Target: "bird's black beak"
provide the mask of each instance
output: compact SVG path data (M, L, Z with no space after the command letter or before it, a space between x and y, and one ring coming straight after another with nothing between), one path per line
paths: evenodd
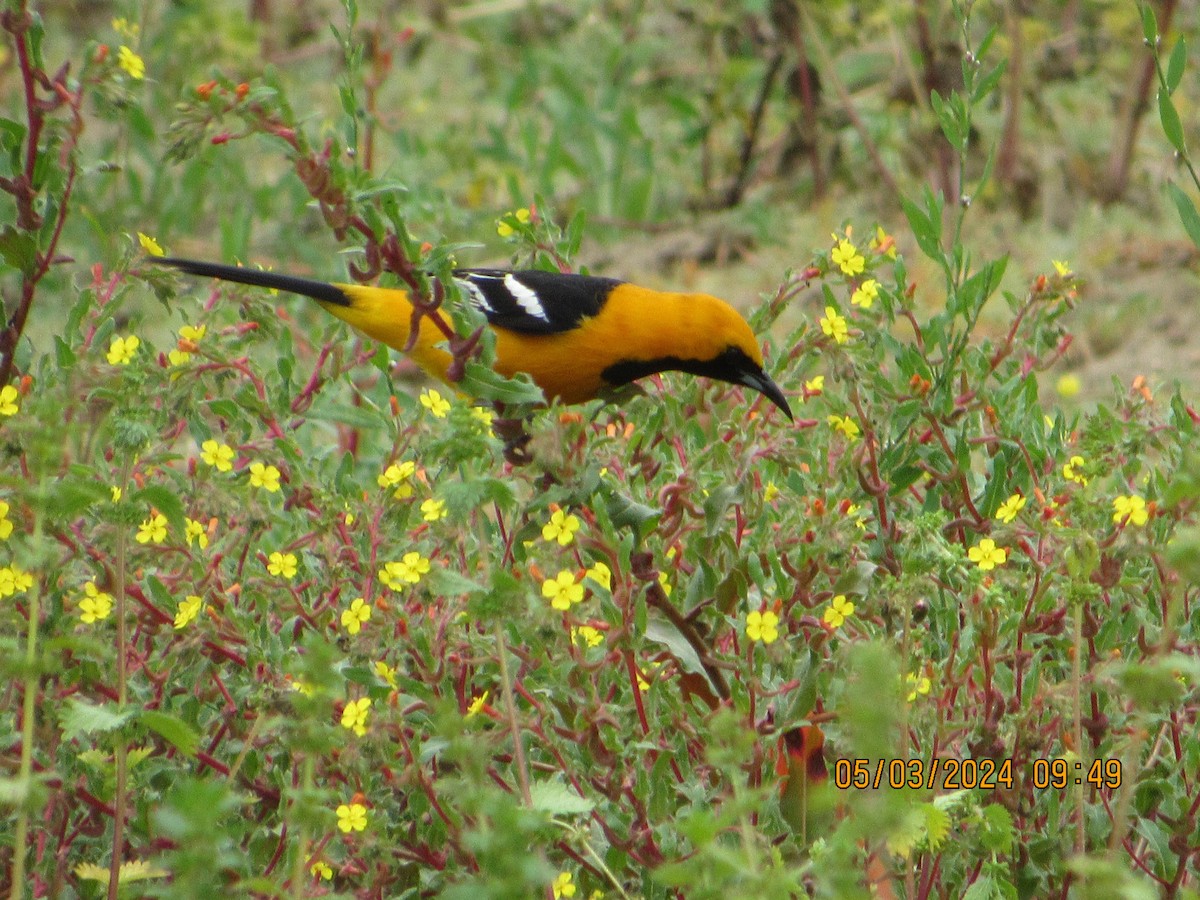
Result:
M761 393L784 412L790 420L794 419L788 403L783 393L777 384L760 368L755 371L747 371L739 374L738 383Z

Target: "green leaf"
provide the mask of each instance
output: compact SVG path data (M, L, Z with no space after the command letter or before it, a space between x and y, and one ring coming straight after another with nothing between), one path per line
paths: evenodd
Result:
M105 733L118 729L134 716L134 709L121 710L116 704L96 705L77 697L67 699L65 709L60 720L64 738L69 741L82 736L100 733Z
M510 404L529 403L542 403L545 399L541 389L524 375L517 378L507 378L489 367L472 361L467 364L464 378L457 386L466 393L479 399L494 400Z
M143 725L163 738L187 756L195 756L199 746L200 736L193 728L175 716L156 710L145 710L137 717Z
M1148 2L1141 3L1141 9L1144 38L1147 44L1153 47L1157 40L1158 32L1158 28L1154 11Z
M147 576L147 584L151 594L157 605L164 610L170 610L177 606L177 603L169 591L159 578L152 574Z
M1186 39L1181 37L1175 44L1169 59L1166 71L1166 86L1168 93L1173 94L1180 83L1186 68L1187 52Z
M9 224L0 233L0 255L10 267L27 275L33 273L36 263L36 245L34 237L30 233L19 231Z
M604 494L607 515L616 528L632 528L640 541L646 537L658 523L663 510L634 501L630 496L614 490Z
M223 399L219 399L208 402L208 407L211 413L215 417L237 421L241 420L244 414L239 406L231 400Z
M1011 849L1016 837L1013 820L1009 811L999 804L991 804L982 810L984 827L981 840L985 848L994 853L1007 853Z
M1168 93L1163 90L1158 90L1158 103L1161 123L1164 133L1171 144L1178 153L1186 155L1186 146L1182 124L1178 113Z
M322 395L321 399L311 407L307 414L309 420L333 422L360 429L373 429L378 427L380 423L379 413L371 408L351 405L342 398L335 399Z
M964 140L964 131L953 98L949 101L944 100L937 91L933 90L930 97L931 105L940 125L942 131L951 145L956 148L962 148Z
M435 594L440 597L457 596L465 595L469 596L483 594L489 589L481 584L468 578L460 573L443 567L433 567L425 579Z
M916 239L919 247L926 256L940 263L944 261L944 255L940 242L940 228L929 215L905 197L901 202L903 210Z
M56 335L54 337L56 361L60 369L67 369L74 365L76 361L76 355L67 343L60 336Z
M182 502L176 493L163 485L151 485L132 494L129 499L136 503L144 503L153 508L166 517L172 528L176 530L176 537L182 537L185 529L185 512Z
M1167 189L1169 194L1176 207L1186 232L1196 246L1200 249L1200 214L1191 198L1186 194L1173 182L1168 182Z
M585 815L592 811L594 804L574 791L559 780L534 782L530 787L530 799L532 808L547 813L552 816Z
M94 480L83 480L67 478L55 483L48 492L46 503L47 510L51 515L64 519L70 519L82 512L94 503L111 496L110 488Z
M716 687L712 684L696 650L693 646L673 624L664 619L656 619L648 620L645 629L646 638L664 646L679 663L683 670L703 677L711 690L716 694Z
M972 92L971 103L978 103L989 95L997 86L1007 68L1007 61L1003 60L979 80Z

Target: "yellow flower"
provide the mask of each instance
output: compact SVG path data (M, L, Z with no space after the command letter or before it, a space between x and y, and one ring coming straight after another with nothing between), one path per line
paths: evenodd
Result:
M562 569L554 579L546 580L542 586L542 593L544 597L551 600L551 604L554 609L562 611L570 610L571 605L581 602L584 596L584 589L582 585L576 582L575 575L570 571Z
M673 586L670 584L669 577L666 571L659 570L658 582L662 589L665 596L669 598L673 590ZM671 556L670 552L667 556Z
M331 880L333 876L333 870L328 864L322 861L316 861L310 865L309 870L311 875L325 880Z
M31 573L25 571L15 564L10 564L9 569L14 586L16 592L24 592L29 590L33 585L33 577Z
M29 590L33 584L33 576L14 564L6 567L0 567L0 597L6 597Z
M235 454L233 449L227 445L210 439L203 442L202 446L201 459L208 465L214 467L220 472L232 471Z
M161 257L165 255L164 250L154 238L139 231L137 235L140 246L147 254L157 257Z
M763 498L765 503L772 503L781 493L780 489L773 480L768 482L764 487Z
M1064 465L1063 472L1064 477L1081 485L1087 486L1088 479L1078 470L1085 465L1085 459L1081 456L1076 455L1071 457L1067 464Z
M313 696L314 692L314 688L312 684L303 680L293 680L291 683L291 689L307 697ZM292 677L288 676L289 680Z
M603 643L604 639L603 633L598 629L591 626L584 625L570 628L571 642L583 641L587 647L596 647Z
M997 511L996 515L996 519L1006 524L1011 523L1026 504L1026 500L1020 493L1014 493L1007 498L1001 505Z
M144 60L127 46L121 45L118 51L117 65L127 73L134 80L144 79L145 67Z
M377 484L382 488L394 487L393 498L398 499L405 499L413 495L413 487L410 481L416 472L416 464L412 461L407 460L400 463L389 465L377 478Z
M384 568L379 570L378 574L381 581L385 586L393 590L400 590L404 584L418 584L424 575L431 571L430 559L423 557L419 552L413 551L405 554L400 562L393 561L385 563Z
M1007 558L1007 549L997 547L993 539L984 538L975 546L968 549L968 556L971 561L976 563L981 570L989 571L1006 562Z
M611 590L611 569L603 562L598 561L585 571L584 577L591 580L605 590Z
M495 414L493 410L483 407L473 405L470 409L471 416L484 427L490 434L495 418Z
M1069 399L1078 395L1082 388L1082 382L1078 375L1071 373L1067 373L1059 377L1056 383L1056 391L1061 397Z
M877 226L876 237L871 242L870 247L875 253L880 253L890 259L895 259L897 253L894 237L886 233L882 226Z
M7 502L0 500L0 540L7 540L14 529L14 525L12 521L7 518L10 506Z
M196 344L203 338L206 332L206 326L195 327L187 325L180 327L178 334L181 340ZM191 360L191 353L178 347L168 352L168 358L173 367L182 365Z
M139 543L161 543L167 537L168 525L166 516L155 512L151 517L140 524L136 538Z
M113 605L113 597L108 593L99 591L94 581L89 581L84 585L85 597L79 600L78 605L81 621L86 624L91 624L106 619L111 613Z
M348 702L344 707L341 719L341 725L348 730L352 731L355 735L360 737L366 734L366 724L371 704L370 698L362 698L358 700Z
M560 509L553 512L549 521L542 529L543 539L548 541L557 540L561 546L567 546L573 542L575 533L580 527L580 520L573 514L568 514Z
M109 363L115 365L128 365L141 342L135 334L125 338L117 336L112 337L106 358Z
M806 381L804 387L806 394L814 395L823 392L825 375L818 375Z
M772 611L759 611L755 610L747 614L745 630L747 637L753 642L761 642L765 644L773 643L779 636L778 630L779 618L777 614Z
M269 555L268 570L271 575L284 577L290 579L297 575L298 565L297 557L292 552L284 553L275 550Z
M848 324L845 318L840 315L833 306L825 306L825 316L820 321L820 325L824 334L832 338L839 345L847 343L849 339L848 330Z
M117 503L121 500L123 493L122 489L118 486L114 485L110 487L111 502Z
M913 702L918 695L929 695L931 688L931 682L929 678L923 675L919 676L913 672L906 675L906 682L909 689L907 696L907 702Z
M419 398L420 403L436 418L444 418L448 415L450 408L450 404L436 389L427 389L423 390Z
M12 385L5 385L0 391L0 416L14 416L19 410L19 391Z
M477 715L483 709L489 697L490 691L485 690L482 694L472 699L468 707L466 714L467 718Z
M180 603L174 619L174 628L179 630L183 628L197 617L203 606L203 601L201 597L194 595L189 595Z
M834 430L839 432L852 442L859 436L860 430L856 422L848 417L842 417L835 415L831 415L827 417L827 422Z
M205 526L200 522L189 518L185 518L185 537L187 543L190 547L195 539L200 549L206 549L209 543L209 538Z
M364 831L367 826L366 806L357 803L339 805L336 810L338 828L345 833L353 831Z
M1147 523L1149 515L1146 502L1143 498L1136 494L1127 496L1118 496L1113 501L1114 514L1113 521L1120 525L1132 525L1139 528Z
M1071 268L1069 262L1060 260L1051 260L1058 276L1065 277L1071 274Z
M425 522L434 522L446 517L445 505L445 501L434 499L427 499L422 503L420 508Z
M860 284L853 293L851 299L851 304L866 309L870 309L878 295L879 285L878 280L872 279L867 279Z
M560 898L570 898L575 896L576 891L576 887L572 882L572 873L563 871L559 873L555 878L552 884L553 895L556 900Z
M253 462L249 468L251 486L264 489L270 492L278 492L280 488L280 471L273 465L260 462Z
M360 631L363 624L371 618L372 608L361 596L352 601L349 607L342 612L340 619L341 624L350 635L357 635Z
M111 26L115 32L124 37L136 39L140 32L140 26L136 23L130 23L125 17L120 17L112 19Z
M855 604L844 595L840 594L832 598L830 605L823 613L823 622L832 629L836 629L842 626L845 622L855 611Z
M513 212L508 214L497 223L497 232L499 236L506 238L510 237L515 233L515 229L511 223L505 220L511 217L521 224L527 224L531 217L530 210L526 208L520 208Z
M394 689L398 687L397 683L395 669L380 659L374 665L374 670L376 675Z
M852 277L863 272L865 268L865 259L851 241L834 235L834 238L837 242L831 253L831 259L845 275Z

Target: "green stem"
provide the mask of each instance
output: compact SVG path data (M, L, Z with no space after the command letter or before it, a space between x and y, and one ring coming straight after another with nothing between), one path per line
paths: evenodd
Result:
M128 640L126 616L127 608L126 598L127 528L121 527L117 533L115 560L115 609L117 629L117 692L119 709L123 712L127 702L127 644ZM109 900L117 900L119 889L119 878L124 839L124 825L127 801L127 741L124 734L118 734L114 755L116 771L116 783L114 801L114 830L107 896ZM127 459L122 465L118 486L123 496L128 490L131 462Z
M531 791L526 759L522 741L508 664L507 648L501 625L497 623L494 630L494 634L497 645L497 656L499 664L506 719L513 738L514 750L514 760L521 789L522 798L526 807L532 806Z
M22 800L26 799L32 790L32 756L35 734L36 707L39 688L37 658L40 618L40 579L35 578L29 603L29 607L23 690L21 754L17 781L23 795ZM18 810L14 839L14 855L10 893L11 900L19 900L25 892L25 874L30 812L27 803L22 802ZM34 546L40 547L42 535L42 519L39 511L34 523ZM46 508L40 503L34 507L39 510Z
M1081 658L1083 651L1082 626L1083 613L1082 602L1076 609L1073 618L1072 698L1073 710L1072 730L1076 751L1082 762L1084 749L1082 723L1082 667ZM1085 800L1083 779L1078 779L1075 791L1076 808L1075 854L1083 854L1085 847Z

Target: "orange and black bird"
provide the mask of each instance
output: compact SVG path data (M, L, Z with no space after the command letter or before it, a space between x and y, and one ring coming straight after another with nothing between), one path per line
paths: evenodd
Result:
M824 755L824 733L816 724L790 728L781 735L776 763L776 771L780 779L780 809L783 816L804 844L829 832L832 822L832 797L828 783L828 772Z
M745 319L725 301L706 294L656 291L611 278L531 270L459 269L452 274L463 297L483 314L496 336L494 370L507 377L526 372L549 399L573 405L649 375L667 371L680 371L751 388L765 396L791 419L792 413L783 392L766 372L759 344ZM414 308L405 289L325 282L248 268L162 256L151 260L191 274L304 295L370 338L403 352L408 346ZM429 374L445 381L452 359L437 328L421 327L408 355Z

